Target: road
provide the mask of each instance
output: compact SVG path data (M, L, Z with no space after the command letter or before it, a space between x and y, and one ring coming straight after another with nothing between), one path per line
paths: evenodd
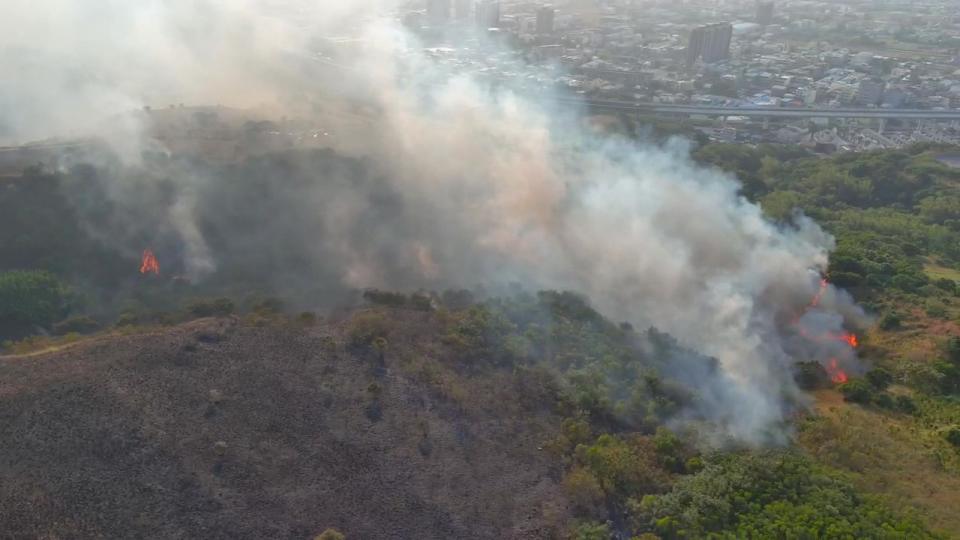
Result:
M925 120L960 120L960 110L882 109L846 108L786 108L764 107L727 107L659 104L655 103L634 103L618 101L588 100L573 98L559 98L556 100L562 104L580 105L599 110L609 110L650 114L696 115L715 116L781 117L790 118L859 118Z

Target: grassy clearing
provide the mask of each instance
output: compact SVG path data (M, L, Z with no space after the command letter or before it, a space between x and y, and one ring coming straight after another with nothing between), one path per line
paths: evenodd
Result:
M885 498L895 507L914 513L930 527L957 535L960 529L960 480L960 456L944 440L940 432L945 421L960 414L960 404L930 403L921 399L918 417L887 413L844 403L834 390L817 393L817 412L799 424L798 443L820 461L849 473L853 482L858 488Z
M956 282L960 282L960 270L947 267L931 262L924 265L924 272L933 280L946 278Z

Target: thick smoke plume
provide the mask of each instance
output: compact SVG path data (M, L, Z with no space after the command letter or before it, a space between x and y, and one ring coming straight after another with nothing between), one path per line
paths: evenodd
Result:
M168 238L157 248L163 261L174 254L191 280L204 280L254 267L280 284L326 291L352 287L408 289L520 283L532 288L567 289L583 293L605 316L667 331L689 347L719 359L720 372L677 369L675 376L703 390L702 414L726 427L731 435L745 441L768 440L784 421L786 403L800 399L790 372L794 360L852 362L852 352L803 339L796 328L799 320L819 333L841 332L844 321L861 316L846 296L831 288L810 313L833 241L816 224L800 216L791 227L773 224L739 194L735 178L694 165L682 140L657 147L599 135L586 128L578 111L511 91L509 81L494 87L448 69L391 20L383 2L259 2L235 0L120 1L6 0L0 8L0 61L6 73L18 73L16 83L0 87L0 136L10 141L93 133L106 137L121 157L107 177L75 186L78 191L99 189L114 203L109 217L99 216L92 226L138 255L151 234ZM254 108L317 123L329 132L331 151L289 164L261 157L243 166L202 164L168 155L170 149L151 138L152 114L130 112L180 102Z

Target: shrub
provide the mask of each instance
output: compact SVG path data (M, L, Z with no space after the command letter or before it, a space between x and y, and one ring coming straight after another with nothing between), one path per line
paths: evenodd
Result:
M100 327L100 323L88 316L79 316L67 319L53 325L53 333L57 335L62 335L70 333L88 334L97 331Z
M408 298L405 294L386 291L382 291L375 289L364 291L363 298L372 304L381 305L392 307L401 307L407 304Z
M606 494L628 495L659 490L666 482L666 473L658 466L656 452L651 452L649 447L641 447L639 438L633 438L628 441L612 435L606 434L599 436L596 443L590 446L581 446L576 449L577 458L598 481Z
M228 298L221 297L212 299L198 299L194 300L187 305L187 310L190 315L197 317L209 317L226 316L235 312L235 305L233 301Z
M442 293L441 298L442 304L448 309L454 311L464 310L470 307L474 304L474 296L469 290L447 290Z
M940 391L946 394L951 394L956 392L960 392L960 364L940 360L934 363L934 368L939 376L938 382L940 387Z
M953 427L947 431L945 435L945 439L952 445L960 449L960 427Z
M297 322L302 325L307 326L312 326L316 324L318 320L318 318L316 314L312 312L301 312L297 317Z
M251 306L251 310L255 313L266 316L281 313L284 311L285 305L283 301L275 297L265 297L254 300Z
M416 293L410 296L410 306L414 309L422 311L433 311L433 302L430 296L426 294Z
M129 312L123 312L119 317L114 326L123 327L134 326L139 324L139 317L135 313Z
M871 403L875 389L863 379L853 379L848 382L843 384L839 388L844 397L845 401L863 404Z
M819 362L812 361L808 362L798 362L794 368L794 377L798 385L805 390L815 390L828 387L830 382L830 378L825 368Z
M704 463L702 458L696 456L688 459L684 466L686 473L691 474L695 474L701 471L704 467Z
M637 522L645 529L651 528L667 538L937 538L925 531L919 522L899 517L876 499L862 496L841 476L821 466L799 453L775 451L733 453L711 457L701 473L680 478L666 495L647 498L641 503Z
M902 321L901 316L895 312L888 312L882 316L879 323L879 327L883 330L889 331L898 329L901 327Z
M925 311L926 315L933 318L943 318L947 317L948 313L946 306L942 302L934 300L928 300L926 304Z
M681 472L686 459L685 454L686 453L683 442L671 431L664 427L658 427L655 433L653 440L654 445L660 464L665 468L674 472Z
M0 327L7 325L18 327L40 326L47 327L64 316L67 303L67 291L64 285L50 273L39 271L14 271L0 273Z
M564 477L563 486L567 496L575 512L582 516L596 517L602 514L604 499L604 492L597 478L587 470L581 467L575 467Z
M893 377L890 372L882 368L876 368L866 373L866 379L878 390L884 390L893 382Z
M902 412L907 414L911 414L916 413L917 409L916 405L911 397L904 395L900 395L895 398L895 405L896 409Z
M881 408L886 409L892 409L896 406L894 400L888 393L880 393L874 397L874 404Z
M934 285L939 288L950 293L955 293L957 289L957 283L951 279L945 278L940 278L934 282Z
M332 528L328 528L320 534L314 537L314 540L345 540L346 536L342 533L337 530Z
M952 336L948 341L946 346L948 359L952 362L956 364L960 364L960 336Z
M389 326L388 322L384 316L380 314L371 312L357 313L351 321L347 332L348 336L348 343L352 346L368 346L373 344L379 338L384 339L389 333Z
M575 528L571 535L571 540L609 540L612 538L609 525L605 523L582 523Z

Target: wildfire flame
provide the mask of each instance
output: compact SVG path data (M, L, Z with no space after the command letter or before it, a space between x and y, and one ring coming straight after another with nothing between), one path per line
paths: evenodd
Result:
M838 366L838 362L836 358L831 358L826 369L833 383L838 384L846 383L848 380L847 374Z
M826 279L820 279L820 287L818 291L808 306L808 309L812 308L817 307L820 303L827 290L829 284Z
M159 276L160 270L158 261L153 252L149 249L145 249L142 256L142 260L139 273L144 274L152 273Z
M858 338L854 334L845 332L841 333L833 333L829 332L817 335L811 335L806 329L799 325L799 317L794 324L797 324L800 334L806 338L811 340L820 342L827 341L835 341L844 343L851 348L857 348L859 344ZM849 379L848 376L840 366L837 358L831 358L826 366L826 370L829 375L832 382L836 384L846 383ZM826 279L821 279L819 290L808 305L806 310L816 308L820 303L827 290L829 284Z

